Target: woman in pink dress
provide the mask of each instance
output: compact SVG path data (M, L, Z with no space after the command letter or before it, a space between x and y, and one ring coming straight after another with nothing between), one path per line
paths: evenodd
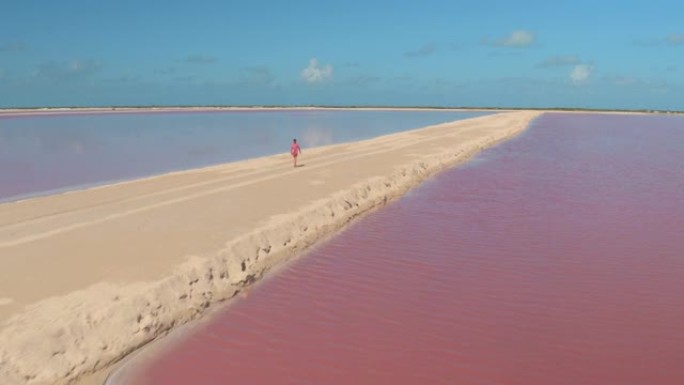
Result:
M298 144L296 139L293 139L291 146L290 152L293 158L293 164L296 169L297 166L297 158L300 153L301 155L301 149Z

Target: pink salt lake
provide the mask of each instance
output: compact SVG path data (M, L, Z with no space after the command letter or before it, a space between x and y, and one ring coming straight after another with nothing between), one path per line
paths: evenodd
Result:
M142 375L125 383L165 385L182 384L452 384L483 385L684 385L684 151L684 119L680 117L547 114L536 120L524 135L481 154L465 166L444 172L383 209L371 213L328 242L316 248L275 277L263 283L173 344L172 349L152 359Z

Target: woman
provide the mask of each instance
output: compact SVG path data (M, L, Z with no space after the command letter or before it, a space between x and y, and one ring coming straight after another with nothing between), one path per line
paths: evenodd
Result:
M293 157L293 164L296 169L297 166L297 158L300 153L301 155L301 149L298 144L296 139L293 139L291 146L290 152Z

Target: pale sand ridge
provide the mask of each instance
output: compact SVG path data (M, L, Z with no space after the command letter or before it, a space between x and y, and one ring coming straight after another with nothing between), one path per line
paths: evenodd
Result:
M111 365L132 351L173 328L203 314L212 304L230 298L274 267L283 263L326 235L333 233L353 218L396 197L442 168L462 162L482 149L520 133L541 112L523 111L504 113L438 125L359 142L303 150L302 167L293 170L289 156L285 154L159 176L151 178L0 205L0 384L64 384Z

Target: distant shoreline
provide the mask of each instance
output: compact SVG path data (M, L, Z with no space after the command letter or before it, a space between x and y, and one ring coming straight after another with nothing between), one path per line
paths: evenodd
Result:
M113 106L109 107L37 107L15 108L0 108L0 117L12 117L44 115L42 116L76 114L102 114L125 113L154 113L215 112L262 111L323 111L328 110L383 111L478 111L501 112L521 111L526 110L531 111L573 113L599 113L622 114L684 114L684 111L661 110L647 109L636 110L573 108L556 107L552 108L525 108L503 107L450 107L428 106L408 106L404 107L396 106L124 106L120 107Z
M148 113L192 113L213 112L286 111L353 111L383 111L450 111L457 112L494 111L496 110L478 109L444 108L411 108L381 107L269 107L253 106L255 107L113 107L105 108L101 107L51 108L0 109L0 118L7 117L38 116L77 115L102 114L125 114ZM505 112L510 111L501 109L495 111Z

